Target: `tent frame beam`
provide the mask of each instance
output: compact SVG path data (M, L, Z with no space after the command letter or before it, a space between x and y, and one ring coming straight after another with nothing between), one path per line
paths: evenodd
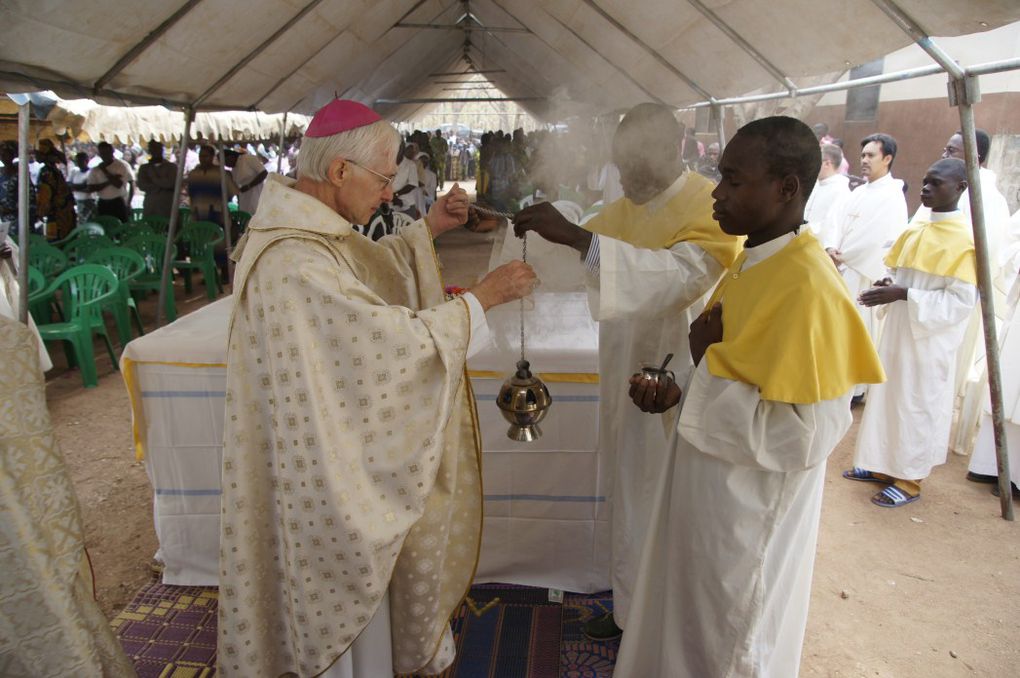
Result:
M699 0L687 0L689 4L698 11L763 68L793 95L797 92L796 85L759 51L743 38L739 33Z
M180 220L180 197L183 186L185 167L190 139L191 126L194 120L195 112L194 108L188 108L185 112L185 123L177 158L177 170L174 189L174 201L169 220L160 287L156 311L156 327L162 327L165 319L164 312L167 294L173 294L172 283L172 269L177 231L177 227Z
M99 92L117 75L144 52L203 0L187 0L187 2L183 5L127 52L104 74L94 82L94 89Z
M528 34L532 33L531 29L514 27L492 27L480 24L474 25L470 23L456 24L449 25L443 24L403 22L399 22L392 27L397 28L406 28L432 30L459 30L467 32L477 31Z
M247 65L285 34L292 27L320 4L324 0L312 0L258 46L238 62L219 79L199 96L192 104L193 108L202 105L204 101L218 90Z

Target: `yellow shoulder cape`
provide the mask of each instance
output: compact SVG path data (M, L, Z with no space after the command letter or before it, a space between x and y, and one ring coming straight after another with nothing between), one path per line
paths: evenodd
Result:
M833 399L847 393L855 384L884 382L885 375L874 346L844 282L817 240L809 231L805 230L780 251L746 270L739 271L746 255L741 254L714 292L709 307L718 301L722 304L723 340L708 347L705 355L709 372L715 376L756 385L763 399L794 404L810 404Z
M713 217L712 182L698 174L690 172L681 190L662 208L650 215L645 205L637 205L627 198L621 198L604 207L597 216L588 221L583 227L591 232L607 236L644 249L663 249L683 241L698 245L724 267L729 267L736 257L739 249L738 239L723 232Z
M890 268L908 268L935 275L955 278L977 285L975 251L971 230L966 223L958 219L950 219L941 221L923 222L913 225L903 232L891 248L883 262Z

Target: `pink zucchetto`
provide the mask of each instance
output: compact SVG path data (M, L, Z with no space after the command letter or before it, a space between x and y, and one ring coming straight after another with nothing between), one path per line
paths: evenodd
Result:
M330 136L374 123L382 119L380 115L367 106L356 101L336 99L320 109L314 116L303 136L315 138Z

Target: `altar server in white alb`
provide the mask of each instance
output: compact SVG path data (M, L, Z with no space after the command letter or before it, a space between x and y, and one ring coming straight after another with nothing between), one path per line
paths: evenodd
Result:
M895 139L885 134L872 134L861 141L861 173L868 181L834 205L823 222L820 239L854 296L871 287L872 283L885 275L884 256L889 247L907 226L907 208L902 181L893 177L891 171L898 148ZM859 307L873 340L877 341L879 325L871 308ZM863 395L864 389L860 387L854 395Z
M977 303L976 266L971 230L958 208L958 199L967 187L965 162L951 157L934 163L924 176L921 192L922 202L931 208L931 221L914 223L896 240L885 261L891 273L859 296L862 304L883 309L886 316L878 351L889 376L887 383L872 388L858 434L854 468L843 473L846 479L886 484L871 500L881 507L898 507L920 499L922 481L936 465L946 462L953 405L955 360L971 311Z
M854 384L878 382L884 377L875 350L846 287L813 233L802 227L804 207L821 163L813 130L791 117L759 119L740 129L723 153L719 168L723 177L714 192L715 216L726 233L748 236L742 253L722 278L705 311L690 327L690 350L696 367L682 391L675 382L656 385L637 376L631 380L631 398L645 412L661 412L680 404L679 419L654 498L655 507L640 561L636 591L614 674L618 678L796 678L808 608L826 460L852 423L849 403Z
M382 201L392 199L399 136L392 126L358 102L336 100L317 112L304 137L296 182L275 175L264 188L256 214L238 248L234 308L228 338L226 413L223 460L218 664L221 676L375 677L403 673L437 674L453 663L454 647L448 622L472 582L481 534L480 446L474 402L464 371L471 339L486 335L484 309L529 294L536 282L530 267L518 261L493 270L465 297L446 301L432 239L469 218L466 192L455 186L423 219L376 243L353 230L351 224L366 224Z
M813 232L817 235L821 232L823 222L834 205L840 202L850 194L849 179L845 174L840 173L839 169L843 161L843 153L839 146L832 144L824 144L820 147L821 157L821 166L816 183L805 209L804 218Z
M1010 475L1013 497L1020 497L1020 316L1017 312L1017 305L1020 300L1020 281L1015 277L1020 268L1020 210L1012 216L1009 225L1010 243L1000 255L1014 275L1014 282L1003 308L1004 323L1001 327L999 343L1005 433L1006 433ZM996 483L998 478L997 462L989 396L987 390L983 395L980 422L973 453L969 464L967 478L975 482ZM998 487L992 484L993 492L997 493Z
M630 110L615 133L612 149L613 163L619 168L624 197L607 206L582 228L568 222L548 203L524 209L514 221L518 237L531 230L556 243L572 246L585 258L591 315L599 322L600 418L600 447L612 457L613 488L611 496L613 612L586 625L587 636L600 640L617 637L626 626L643 539L650 515L652 495L665 458L668 434L661 421L643 415L632 407L624 389L618 388L642 363L659 364L669 352L676 355L670 366L680 378L692 368L687 347L687 327L703 307L704 297L737 255L737 239L722 232L710 213L713 182L684 168L679 149L683 130L668 107L644 103Z

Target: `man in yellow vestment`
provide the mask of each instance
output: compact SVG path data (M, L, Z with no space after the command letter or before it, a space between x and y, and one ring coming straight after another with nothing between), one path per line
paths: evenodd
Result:
M662 412L680 404L677 425L654 498L654 510L641 557L631 621L622 641L614 676L618 678L797 677L806 622L827 457L851 425L850 400L854 384L882 381L883 373L870 338L839 273L803 221L804 206L815 183L821 161L812 129L790 117L759 119L740 129L725 150L719 165L722 178L714 192L716 217L726 233L748 235L743 252L723 277L706 310L690 327L690 348L696 367L684 386L652 389L636 375L631 382L631 396L643 411Z
M456 186L422 219L376 242L352 230L352 223L366 224L382 201L392 199L399 136L391 126L362 104L337 99L317 113L304 137L296 182L284 179L267 181L257 213L238 249L234 308L229 334L222 490L219 668L223 676L390 676L392 672L438 674L454 661L449 619L469 587L477 559L481 526L480 448L474 402L464 368L472 339L486 335L484 309L527 295L537 283L529 266L515 261L491 272L468 295L446 301L431 240L469 218L467 195Z
M599 322L600 418L599 443L612 465L611 513L613 613L590 623L584 631L595 640L617 637L626 624L640 552L651 509L651 499L664 459L669 435L662 423L641 415L630 403L620 385L643 363L659 365L670 352L676 356L670 366L681 379L692 369L687 346L687 327L703 306L703 298L737 254L737 239L722 232L711 214L711 180L685 169L680 154L682 130L669 107L642 103L627 113L617 130L612 145L613 160L619 169L624 197L608 205L582 228L568 222L548 203L523 210L514 222L517 235L532 231L553 242L574 247L585 259L591 316Z

